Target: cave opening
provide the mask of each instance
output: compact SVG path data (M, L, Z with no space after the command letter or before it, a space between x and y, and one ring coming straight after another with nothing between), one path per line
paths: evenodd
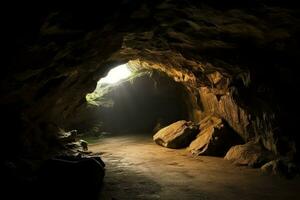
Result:
M78 129L83 133L84 138L99 138L106 134L124 134L147 135L151 137L153 134L163 127L180 120L192 121L193 117L190 99L190 95L188 89L182 84L176 81L164 72L156 69L147 69L131 65L127 63L114 67L112 67L105 77L100 78L94 91L86 95L86 101L78 115L80 118L80 122L72 126Z
M169 0L154 1L134 0L114 0L98 5L89 4L85 6L73 4L66 6L45 4L25 7L13 5L4 11L4 53L0 98L2 121L0 172L3 198L16 199L24 198L37 199L96 199L100 188L104 188L105 199L284 199L300 199L299 186L300 163L299 116L296 94L299 90L299 80L296 66L300 66L300 39L299 7L283 0L247 0L246 7L242 1L231 0L221 4L216 0L205 1L187 0L183 1ZM295 179L286 183L283 177Z

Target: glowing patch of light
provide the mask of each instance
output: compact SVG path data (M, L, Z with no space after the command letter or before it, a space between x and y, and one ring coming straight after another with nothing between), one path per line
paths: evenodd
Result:
M107 76L99 80L99 83L103 83L112 84L117 82L130 76L131 74L131 72L128 67L127 64L122 64L112 69L108 72Z

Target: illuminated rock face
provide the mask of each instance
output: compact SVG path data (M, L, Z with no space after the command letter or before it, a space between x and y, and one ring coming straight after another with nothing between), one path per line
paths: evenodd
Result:
M40 17L36 12L36 21L26 18L25 14L17 18L27 27L32 27L32 38L15 34L11 35L14 44L10 44L6 51L9 55L1 84L1 109L6 117L4 129L14 129L3 140L16 141L15 152L9 152L16 155L20 152L31 154L37 148L41 154L52 148L49 142L55 140L58 130L51 129L48 124L55 124L59 127L70 128L70 122L85 102L85 95L93 91L98 80L112 67L128 62L137 68L160 70L185 87L190 95L191 114L196 122L211 114L221 118L247 142L254 138L260 137L264 147L275 153L284 155L288 152L294 151L290 146L298 146L299 139L294 130L297 126L297 99L287 94L297 94L299 81L292 67L299 65L298 35L300 29L296 11L290 7L284 8L268 4L264 6L254 3L253 9L248 9L239 5L208 3L200 4L195 1L188 3L173 1L162 1L150 3L142 1L111 1L118 4L102 6L100 12L98 6L82 7L78 9L45 11ZM23 31L16 30L20 35ZM124 10L116 9L122 6Z
M158 144L165 147L170 148L175 148L173 149L187 147L190 143L195 137L198 131L198 126L192 123L193 122L188 122L184 120L181 120L161 129L153 136L153 140Z
M264 164L273 159L274 159L274 155L271 152L264 148L264 146L258 141L251 141L243 145L241 145L233 146L227 153L225 157L225 159L229 160L238 165L246 165L254 167L260 167Z
M200 131L197 136L196 139L191 142L188 149L192 154L197 155L221 156L224 156L231 146L244 142L238 135L238 134L228 127L228 125L220 118L212 116L209 116L204 118L204 119L200 121L200 128L199 126Z
M153 136L153 140L158 144L165 147L170 148L183 148L187 147L187 150L191 152L194 156L195 155L224 156L229 149L233 146L238 144L242 144L243 142L242 138L221 119L221 118L213 116L208 116L203 119L197 125L187 121L183 120L173 123L168 126L161 129Z
M181 119L193 120L193 107L190 102L191 95L187 89L181 84L175 81L164 73L155 70L149 71L150 70L134 72L130 78L114 84L99 85L93 93L87 95L87 103L82 105L72 119L69 126L83 132L87 135L98 135L102 132L121 133L143 133L148 134L151 138L151 134L156 132L161 128Z

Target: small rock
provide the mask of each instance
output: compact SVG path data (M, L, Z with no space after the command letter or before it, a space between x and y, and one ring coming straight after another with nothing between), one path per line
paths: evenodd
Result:
M183 148L189 145L192 140L194 139L198 132L198 126L194 124L194 123L190 121L188 122L184 120L180 120L160 130L153 136L153 140L158 144L165 147L170 148Z

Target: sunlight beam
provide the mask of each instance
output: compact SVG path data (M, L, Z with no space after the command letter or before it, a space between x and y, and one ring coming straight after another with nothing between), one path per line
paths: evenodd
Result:
M127 64L122 64L112 69L108 72L107 76L99 80L99 83L103 83L112 84L117 82L130 76L131 74L131 73L130 69L129 69Z

